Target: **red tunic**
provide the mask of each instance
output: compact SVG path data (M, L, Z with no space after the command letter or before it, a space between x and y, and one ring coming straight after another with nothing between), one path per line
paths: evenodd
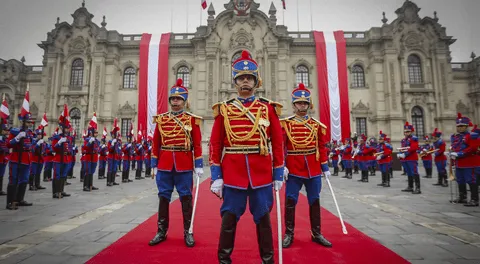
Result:
M378 153L383 152L383 154L378 154L381 155L381 159L379 161L378 159L378 164L383 164L390 163L392 159L391 155L392 153L392 148L389 144L385 143L379 143L377 147L377 149Z
M32 161L31 156L32 156L30 147L31 147L33 136L32 132L29 130L25 131L27 136L23 138L23 145L21 145L14 139L20 131L18 128L12 128L10 132L9 136L7 140L7 146L13 149L9 157L9 161L15 163L19 163L19 153L21 148L22 152L20 163L26 165L30 165L31 161Z
M342 151L342 160L352 160L352 151L353 149L351 145L349 143Z
M305 119L297 116L293 116L288 118L281 120L285 141L286 151L286 166L289 170L289 174L295 176L305 178L311 178L320 176L322 172L328 170L327 152L328 150L325 146L326 126L320 122L312 118ZM338 153L336 158L338 161ZM337 153L334 149L333 151Z
M217 177L223 179L226 186L242 189L247 189L249 185L253 188L257 188L273 184L273 169L282 170L283 175L284 160L283 137L280 122L276 110L281 108L280 104L261 98L257 98L243 103L237 99L232 99L225 102L218 103L213 106L215 118L210 139L210 147L209 160L210 166L221 167L221 174L216 176L212 174L213 181ZM267 141L271 142L272 151L269 153Z
M441 139L439 139L439 140L433 143L433 146L436 151L434 153L435 155L434 160L435 162L444 161L448 159L444 153L446 149L446 145L445 142Z
M418 148L418 138L415 136L408 136L410 137L406 137L402 142L402 147L410 147L405 151L401 153L405 153L406 157L403 161L418 161L418 156L417 152Z
M174 168L176 172L192 171L194 167L194 161L197 168L201 162L203 167L202 157L201 136L200 125L202 118L187 112L183 112L177 115L167 112L155 117L154 120L156 127L154 134L152 146L152 160L155 160L152 165L157 166L158 170L171 172ZM138 147L142 149L142 160L145 154L142 144Z
M89 143L90 137L86 137L88 138L85 138L84 143L82 147L85 151L85 157L84 161L88 162L92 162L96 163L98 162L99 142L96 138L94 142L90 143L92 144Z
M67 163L69 162L69 158L68 158L70 154L69 149L69 140L67 136L67 141L66 141L62 143L58 144L58 142L62 137L64 135L55 135L52 140L52 147L55 153L55 155L53 158L53 162L56 163Z

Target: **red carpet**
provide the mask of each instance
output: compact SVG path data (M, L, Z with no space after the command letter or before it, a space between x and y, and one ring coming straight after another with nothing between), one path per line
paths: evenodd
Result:
M156 246L152 247L148 246L148 241L156 234L156 214L92 258L87 263L91 264L102 263L172 263L176 264L191 263L206 263L211 264L218 263L216 253L219 235L221 219L219 213L221 202L217 197L210 192L207 180L200 186L194 231L196 243L195 248L188 248L184 245L183 236L183 226L180 202L177 200L170 205L170 227L167 240ZM322 207L322 234L333 243L333 248L325 248L310 241L310 236L307 198L301 195L297 207L295 241L290 249L283 249L283 263L353 263L357 264L368 263L378 263L401 264L409 262L369 237L347 224L348 235L344 235L338 218ZM247 210L238 223L235 244L235 249L232 255L233 263L258 264L260 262L256 238L255 226L247 205ZM271 212L275 249L277 249L277 238L276 210ZM277 259L279 253L275 250Z

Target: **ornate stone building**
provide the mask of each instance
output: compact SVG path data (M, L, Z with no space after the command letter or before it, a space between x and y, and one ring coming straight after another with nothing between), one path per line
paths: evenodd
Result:
M449 48L455 41L439 23L439 19L432 10L433 17L418 17L419 7L414 3L407 0L396 12L397 17L391 22L384 16L379 25L362 32L345 32L347 43L347 57L352 130L372 136L382 130L391 136L394 143L402 138L403 122L408 121L414 124L420 136L431 131L436 127L448 134L454 132L454 121L457 111L469 116L476 122L480 122L480 59L473 54L470 62L452 64ZM138 99L139 47L141 35L127 35L108 29L105 16L100 26L92 22L93 15L83 5L73 13L71 23L57 21L53 29L47 33L47 39L37 45L44 50L43 66L29 66L24 64L24 60L0 60L0 92L5 93L13 115L18 112L28 82L31 95L31 111L38 124L45 110L51 123L56 121L65 102L69 105L73 122L78 131L84 129L93 112L97 112L100 129L106 126L110 130L114 116L119 118L123 134L127 129L127 123L136 119ZM248 49L259 63L264 86L259 90L259 94L285 104L285 115L291 114L290 93L300 80L307 85L315 94L317 82L315 48L312 32L291 32L283 25L277 24L276 9L272 2L267 15L259 9L259 5L253 1L230 0L218 15L212 4L208 9L207 25L199 26L194 34L171 33L169 62L170 68L169 83L174 84L176 77L183 77L190 90L191 111L205 117L204 140L208 140L212 123L211 105L218 101L228 99L236 94L231 78L231 63L242 49Z

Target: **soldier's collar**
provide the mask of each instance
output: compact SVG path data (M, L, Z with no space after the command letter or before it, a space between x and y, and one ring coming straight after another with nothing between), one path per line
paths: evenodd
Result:
M185 111L183 109L179 111L174 112L176 111L172 111L170 112L171 114L176 116L181 114Z
M307 120L308 118L309 120L309 118L308 114L304 116L296 115L295 116L299 118Z
M237 97L237 101L238 99L242 104L250 102L253 102L255 100L255 96L253 94L253 96L246 98Z

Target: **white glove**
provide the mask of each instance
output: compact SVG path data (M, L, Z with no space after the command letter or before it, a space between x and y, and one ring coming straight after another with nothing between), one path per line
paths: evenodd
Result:
M355 155L357 155L358 154L360 150L358 149L356 150L355 151Z
M212 184L210 190L220 198L222 198L222 194L223 186L224 184L223 179L216 179Z
M45 140L41 139L37 142L38 147L39 146L45 142L43 141Z
M330 171L326 171L322 173L324 174L326 178L329 178L331 175Z
M422 152L427 152L427 150L426 149L422 149L421 153Z
M26 137L26 133L24 131L20 131L22 132L19 132L17 136L15 137L16 141L18 141L22 138Z
M112 144L114 144L118 141L115 139L114 139L112 140Z
M131 147L131 143L130 142L127 146L127 147Z
M62 137L58 142L58 144L62 144L62 143L66 142L67 138L66 140L66 137Z
M382 156L383 155L377 155L376 160L381 160Z
M153 171L152 180L155 176L156 177L158 169L156 168L158 167L154 167L153 169L152 167Z
M198 178L200 178L204 175L204 171L203 168L195 168L195 173Z
M101 147L102 149L106 147L107 146L103 145Z
M275 191L279 191L282 187L283 185L283 181L276 181L278 180L274 181L274 187Z
M89 143L93 143L95 140L94 136L93 138L92 136L89 140Z
M152 148L152 146L149 146L148 150L151 150Z
M397 157L400 159L404 159L406 157L404 153L400 153L396 155L398 156Z
M288 179L289 171L287 167L284 167L284 172L283 176L285 183Z
M458 156L458 153L456 152L452 152L448 155L452 158L451 159L455 160Z

